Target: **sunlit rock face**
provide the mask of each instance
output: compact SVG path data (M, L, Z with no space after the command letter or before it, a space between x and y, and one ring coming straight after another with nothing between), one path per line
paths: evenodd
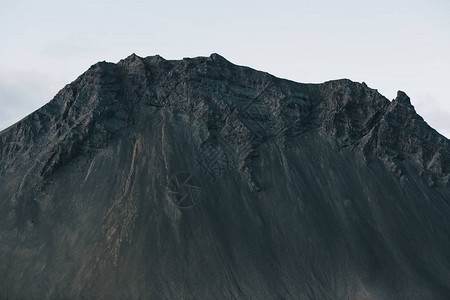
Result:
M408 97L402 92L391 102L367 85L343 79L319 84L303 84L277 78L269 74L233 64L216 54L210 56L171 61L156 56L143 58L132 55L116 64L102 62L95 65L57 94L53 100L21 121L0 133L0 297L14 299L400 299L450 299L450 142L427 125L415 111Z

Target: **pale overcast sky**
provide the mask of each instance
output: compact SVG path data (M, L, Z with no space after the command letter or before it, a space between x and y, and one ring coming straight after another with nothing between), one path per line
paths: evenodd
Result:
M133 53L143 56L159 54L167 59L180 59L184 57L207 56L216 51L234 63L245 65L285 78L300 82L322 82L333 79L344 78L366 83L390 99L394 98L397 90L404 90L411 98L412 103L429 124L443 134L450 138L450 98L447 90L450 86L450 0L388 0L366 1L359 0L273 1L214 1L108 1L20 0L10 1L0 0L0 130L9 126L49 101L65 84L70 83L96 62L105 60L115 62Z

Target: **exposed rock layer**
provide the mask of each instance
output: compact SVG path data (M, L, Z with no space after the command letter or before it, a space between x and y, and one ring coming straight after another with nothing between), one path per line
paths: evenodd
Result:
M415 111L407 95L402 92L391 102L365 85L346 80L331 81L321 84L301 84L277 78L265 73L232 64L217 54L206 57L169 61L159 56L143 58L133 55L116 64L100 62L59 92L48 104L0 134L0 296L34 298L91 298L212 299L450 299L450 142L427 125Z

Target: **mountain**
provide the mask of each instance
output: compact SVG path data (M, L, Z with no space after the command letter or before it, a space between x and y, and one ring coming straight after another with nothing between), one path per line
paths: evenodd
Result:
M0 297L10 299L450 299L450 142L431 128L415 111L407 95L401 91L392 102L364 84L345 79L316 84L303 84L277 78L269 74L233 64L217 54L206 57L166 60L159 56L142 58L133 54L117 63L99 62L65 87L46 105L0 133Z

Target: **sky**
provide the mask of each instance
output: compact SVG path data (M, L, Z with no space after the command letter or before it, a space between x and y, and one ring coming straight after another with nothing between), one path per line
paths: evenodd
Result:
M318 83L333 79L348 78L354 81L364 82L392 101L399 89L408 94L418 113L437 131L450 138L450 98L447 90L450 86L450 0L370 0L260 1L238 0L146 1L44 0L38 1L24 0L0 1L0 130L6 128L40 107L53 98L56 93L98 61L117 62L133 53L143 57L158 54L167 59L180 59L184 57L207 56L217 52L232 62L268 72L276 76L300 82Z

